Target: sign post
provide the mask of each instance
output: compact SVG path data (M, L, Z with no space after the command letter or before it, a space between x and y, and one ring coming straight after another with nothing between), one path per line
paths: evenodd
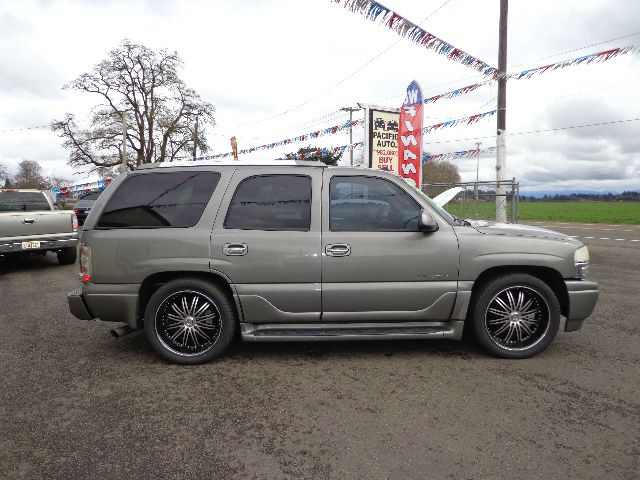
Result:
M234 161L236 161L238 160L238 156L237 141L235 136L234 136L230 138L232 150Z

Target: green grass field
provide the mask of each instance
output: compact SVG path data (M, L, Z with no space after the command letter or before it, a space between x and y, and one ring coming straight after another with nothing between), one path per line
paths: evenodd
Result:
M640 224L640 202L563 202L542 201L538 202L519 202L519 222L534 221L553 221L587 223L628 224ZM454 215L474 219L473 202L468 202L463 214L463 204L453 201L445 208ZM487 219L495 219L495 203L482 201L478 205L478 218ZM511 219L511 205L507 203L507 218Z

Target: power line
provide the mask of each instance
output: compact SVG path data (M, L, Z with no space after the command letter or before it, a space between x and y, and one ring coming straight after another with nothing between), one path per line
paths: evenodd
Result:
M573 129L589 127L623 123L636 121L640 121L640 117L638 118L628 119L594 123L581 125L570 126L536 130L520 132L513 132L509 133L509 136L522 135L540 133L552 132ZM494 134L489 136L475 137L457 139L436 141L429 141L426 143L432 144L449 143L467 141L471 141L494 138L495 138Z
M50 125L43 125L39 126L36 126L19 128L4 130L0 130L0 133L4 133L22 131L40 129L46 128L50 128Z
M238 127L252 125L274 119L285 115L314 101L356 75L364 69L370 64L385 54L404 39L402 37L388 46L362 65L352 72L334 84L323 90L318 94L299 104L293 106L286 110L260 120L239 124ZM447 0L418 23L422 24L450 2L452 0Z
M574 52L588 48L600 45L614 41L638 35L640 35L640 31L633 33L602 41L581 47L568 50L558 53L542 57L512 66L512 67L516 67L540 61L548 58L552 58L558 56Z

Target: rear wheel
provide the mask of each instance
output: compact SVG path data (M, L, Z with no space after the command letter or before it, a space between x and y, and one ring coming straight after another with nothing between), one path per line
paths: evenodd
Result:
M147 338L156 351L167 360L180 364L194 364L206 362L221 355L230 343L234 335L236 320L232 303L227 294L220 288L204 280L184 278L172 281L162 286L153 294L148 303L145 312L144 327Z
M483 347L492 354L506 358L528 358L541 352L552 342L556 335L560 324L560 306L555 294L547 284L538 278L527 274L507 274L495 278L483 286L478 295L472 311L472 321L477 338Z
M77 251L76 247L69 247L61 250L57 254L58 261L60 265L69 265L75 263L77 258Z

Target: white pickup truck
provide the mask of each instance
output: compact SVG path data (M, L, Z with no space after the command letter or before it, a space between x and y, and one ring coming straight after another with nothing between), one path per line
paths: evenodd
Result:
M47 193L39 190L15 189L0 189L0 258L12 254L45 254L49 252L56 252L59 263L63 265L75 263L77 254L78 230L78 220L73 211L55 210L54 203Z

